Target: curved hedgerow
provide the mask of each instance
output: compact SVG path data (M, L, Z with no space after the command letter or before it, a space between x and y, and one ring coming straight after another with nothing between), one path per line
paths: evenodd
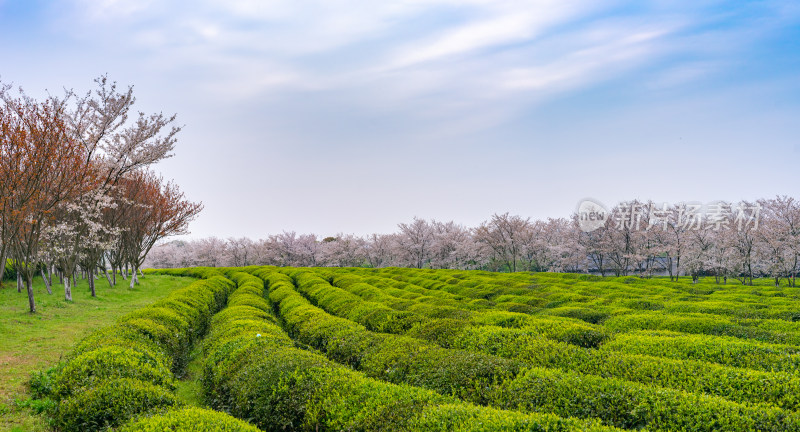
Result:
M194 282L172 292L163 300L122 317L116 324L93 333L78 343L64 361L48 374L52 379L49 396L58 403L54 415L54 422L61 431L90 431L116 427L129 419L143 414L157 412L181 405L174 394L174 373L180 373L185 365L192 343L207 327L212 315L224 306L229 292L233 287L232 282L221 276L214 276L209 279Z
M771 372L785 372L795 374L800 373L800 348L796 345L767 343L731 337L690 334L661 330L657 331L644 330L621 334L603 346L603 350L633 354L643 354L674 359L688 359Z
M59 377L56 382L54 390L58 397L67 397L84 387L91 387L97 382L114 378L134 378L173 390L175 388L173 375L161 359L144 350L115 346L106 346L82 354L65 364L59 372Z
M730 431L746 425L756 430L793 430L799 420L791 412L769 407L759 408L692 392L721 393L741 402L762 401L778 403L791 409L798 405L791 392L798 389L798 381L790 377L733 371L696 364L661 364L658 359L642 357L616 357L596 354L597 350L590 350L544 338L534 332L510 328L494 328L493 334L482 334L491 328L466 326L451 334L450 346L468 347L474 350L494 346L498 353L514 358L513 350L529 353L524 361L551 369L531 368L515 379L514 369L505 364L508 374L500 382L478 372L482 364L479 358L497 358L477 355L468 362L460 363L459 350L438 350L402 337L373 334L349 320L329 316L292 291L289 276L264 272L270 288L270 295L291 335L301 341L325 351L330 358L353 365L373 377L392 382L400 382L424 387L465 399L510 409L541 412L554 412L560 415L593 418L621 427L669 429L684 425L700 431L710 426L702 420L707 417L725 419L711 425L731 421ZM325 283L299 270L288 270L300 291L311 293L320 304L337 306L336 289L326 290ZM660 380L679 389L659 388L649 382L638 383L612 378L615 374L627 379ZM480 386L463 380L473 376L479 378ZM509 336L504 344L496 343L501 336ZM436 357L438 352L449 352L448 356ZM515 400L515 392L525 396ZM448 336L437 334L440 341ZM665 410L657 401L671 408ZM460 371L457 376L449 371Z
M745 326L721 317L702 314L693 314L671 315L660 313L653 313L639 312L635 314L628 314L612 317L605 321L604 325L613 330L623 332L637 330L667 330L695 334L702 334L720 336L726 336L775 343L783 343L800 344L800 334L777 331L751 326Z
M535 332L518 329L489 326L477 326L459 325L459 320L434 320L411 330L407 335L435 342L442 346L480 352L518 360L529 366L556 368L609 378L617 378L681 390L719 396L738 402L767 403L793 410L800 408L800 377L787 373L778 373L729 367L707 362L682 359L668 359L655 357L664 347L647 348L650 344L637 344L642 339L632 339L626 334L617 337L622 340L628 340L631 353L611 351L615 347L623 349L617 340L609 342L604 349L588 349L545 338ZM774 356L761 359L763 365L778 365L789 362L792 357ZM757 356L755 349L749 353L742 352L738 365L747 365L745 358ZM714 349L705 350L698 345L691 348L698 353L707 352L706 356L710 356ZM748 343L737 339L732 340L743 345Z
M533 310L530 305L517 303L527 300L518 295L503 295L498 297L502 300L516 300L500 302L495 310L488 307L488 300L482 298L473 300L468 296L454 293L462 292L462 288L455 288L449 284L443 284L450 292L434 290L405 282L413 280L422 283L420 278L405 278L397 276L401 281L377 277L361 278L356 274L336 275L327 271L318 272L326 276L336 288L347 291L352 296L346 301L355 305L362 294L367 293L364 299L382 303L386 307L393 308L397 299L385 293L381 294L376 288L365 283L368 280L382 287L388 286L398 286L425 295L415 299L413 304L404 304L402 310L423 317L412 320L411 325L393 329L389 332L398 333L406 331L417 325L425 324L428 319L457 319L476 325L491 325L532 330L550 339L590 348L597 347L611 336L611 332L603 327L585 321L602 321L605 316L587 314L570 319L566 317L541 315L529 315ZM298 280L298 287L316 303L337 315L356 320L372 330L371 326L345 308L336 308L328 298L302 284L303 280ZM302 274L295 270L292 276ZM347 311L347 315L341 315L342 311ZM339 297L346 296L339 291ZM429 283L425 283L428 287L434 287Z
M59 430L65 432L79 432L99 430L118 425L141 413L166 409L181 405L174 393L165 388L145 381L127 378L116 378L101 381L82 392L62 401L58 408L55 423Z
M212 410L194 407L189 407L168 411L164 413L142 418L137 418L115 430L119 432L161 432L165 431L180 432L199 432L203 431L226 432L259 432L259 429L242 420L237 419L227 414Z
M443 348L428 342L400 335L373 333L356 322L330 315L324 310L313 305L297 292L293 291L287 295L279 294L281 301L272 295L273 286L270 282L270 296L291 335L300 341L325 352L329 358L353 366L371 377L395 383L403 383L422 387L477 403L486 403L484 392L516 374L521 364L515 361L475 352ZM324 293L325 287L330 285L314 275L297 273L298 284L313 285L321 295L335 303L334 296L342 291L334 289L329 293ZM281 290L288 290L288 283L280 286ZM278 280L279 276L268 277L271 281Z
M431 391L412 386L391 384L372 379L308 350L295 348L288 337L271 320L262 320L263 326L276 329L267 333L253 333L252 321L258 321L257 316L249 315L258 309L234 305L235 312L223 312L214 318L205 348L203 386L213 398L209 401L215 408L223 409L240 418L247 418L266 431L301 430L416 431L429 430L508 430L593 431L610 430L593 421L559 418L555 416L517 413L470 405ZM454 428L444 422L454 408L464 413ZM285 281L276 281L275 297L282 296L280 284L287 289ZM285 300L290 300L291 293L283 292Z

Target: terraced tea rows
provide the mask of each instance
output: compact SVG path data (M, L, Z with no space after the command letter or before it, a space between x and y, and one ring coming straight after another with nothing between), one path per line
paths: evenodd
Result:
M81 341L65 362L49 372L51 396L59 402L56 417L62 430L94 430L123 424L127 431L151 425L213 424L225 430L594 430L632 429L714 431L800 431L799 327L793 320L800 311L795 305L799 291L793 288L722 286L627 278L610 278L557 274L501 274L476 271L249 267L245 268L164 270L160 272L207 278ZM194 343L202 343L203 363L202 385L208 410L183 407L172 391L175 373L179 374ZM110 389L127 389L124 397Z

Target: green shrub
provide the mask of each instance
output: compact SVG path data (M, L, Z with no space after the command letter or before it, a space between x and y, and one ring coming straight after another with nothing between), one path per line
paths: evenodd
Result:
M633 314L629 314L612 317L604 322L605 326L616 331L625 332L635 330L667 330L686 333L725 336L775 343L800 343L800 334L772 331L757 327L741 325L721 317L701 314L669 315L657 312L640 312Z
M143 350L113 346L108 346L86 352L66 363L58 372L53 391L60 398L67 397L85 387L90 387L99 381L115 378L134 378L152 383L173 390L174 386L172 373L166 365L157 357Z
M619 335L604 345L602 349L621 352L679 359L689 359L707 362L712 362L730 366L768 371L777 371L797 374L800 370L800 348L794 345L774 344L728 337L681 333L666 331L638 331Z
M212 315L223 306L233 283L223 277L216 275L207 280L201 280L174 291L165 299L153 305L133 312L120 319L117 324L97 331L80 341L60 366L33 378L31 387L34 392L60 401L54 420L59 430L98 430L118 425L135 416L151 413L179 405L172 391L174 387L173 373L179 373L185 364L192 343L207 327Z
M7 258L6 263L6 268L5 266L4 272L0 277L1 278L5 280L12 280L16 279L16 271L13 262L13 260Z
M572 319L554 316L550 317L544 316L536 316L511 312L491 311L474 315L474 322L481 325L491 325L509 328L515 328L534 331L550 339L564 342L587 348L594 348L598 346L610 337L611 332L602 326L592 324Z
M571 415L582 417L602 419L604 423L627 429L714 431L792 431L800 429L800 419L795 413L765 406L756 407L734 403L722 398L683 392L613 379L607 379L586 375L582 376L557 370L532 368L504 386L498 388L492 403L501 408L535 412L548 412L562 416Z
M115 427L140 414L157 410L170 408L180 405L175 395L163 387L139 380L127 378L117 378L102 381L97 383L92 387L61 401L58 407L55 423L59 430L65 432L75 431L80 432Z
M359 369L371 377L395 383L403 383L422 387L478 403L485 403L485 390L516 374L519 364L515 361L473 352L442 348L436 345L416 339L397 335L372 333L357 323L368 322L369 314L363 314L362 320L350 320L330 315L324 310L310 304L302 295L296 293L282 296L282 301L276 303L280 315L286 324L289 333L304 343L323 351L331 358ZM352 300L352 295L332 286L321 278L304 273L299 277L308 292L313 292L320 304L330 304L336 296ZM362 304L358 305L355 301L348 303L351 308L347 314L351 319L359 310L374 307L375 303L359 300ZM384 312L384 308L376 307L375 313Z
M550 415L514 413L470 405L431 391L412 386L391 384L364 377L362 374L328 360L310 351L282 345L279 338L260 338L259 342L245 349L208 349L205 364L218 366L204 368L205 383L223 390L214 393L219 397L212 404L218 408L223 408L240 418L248 418L264 430L328 430L399 431L430 430L426 422L440 413L461 409L469 419L463 421L457 430L499 430L504 427L515 430L609 430L595 423L561 418ZM270 282L270 300L275 295L282 300L281 308L306 317L313 311L307 302L303 303L290 292L285 278L264 272L253 272ZM227 325L236 321L232 316L223 320L214 320L210 334L223 334ZM447 419L444 414L439 414L439 420ZM227 348L229 344L219 344L220 348Z
M213 431L218 432L258 432L259 429L243 421L221 412L194 407L189 407L170 411L160 414L147 417L137 418L115 430L119 432L160 432L164 431L185 432Z
M599 324L609 317L609 313L593 309L582 307L560 307L547 310L545 314L554 316L558 316L577 319L583 321L593 324Z

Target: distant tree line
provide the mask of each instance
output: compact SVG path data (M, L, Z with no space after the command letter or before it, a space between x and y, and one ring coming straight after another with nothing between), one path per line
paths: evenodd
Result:
M35 312L36 306L31 285L34 276L41 275L50 294L54 274L63 283L66 300L71 300L75 275L80 272L87 277L94 297L95 279L102 272L113 286L118 272L124 277L130 271L132 287L146 255L158 240L170 235L184 233L188 224L202 208L202 204L189 202L175 184L165 181L150 170L151 166L171 155L180 128L175 125L175 116L131 112L135 100L132 87L121 90L104 76L96 80L97 89L82 95L67 89L62 96L49 95L41 101L29 96L21 90L14 92L9 84L0 83L0 275L6 275L5 267L10 264L16 277L18 291L27 290L30 311Z
M400 223L395 233L363 236L344 234L321 238L316 235L284 232L256 241L246 238L219 239L214 237L189 241L175 241L158 245L151 251L145 265L157 267L277 265L282 266L323 266L445 268L508 271L594 272L603 275L668 275L675 280L682 276L689 276L695 281L701 276L714 276L721 284L731 278L750 285L754 277L772 277L777 285L783 277L794 287L800 259L800 203L792 197L779 196L754 202L662 205L632 201L620 203L607 212L600 227L591 231L582 229L582 215L577 213L568 218L537 220L509 214L496 214L476 227L466 227L453 222L430 221L416 218L409 223Z

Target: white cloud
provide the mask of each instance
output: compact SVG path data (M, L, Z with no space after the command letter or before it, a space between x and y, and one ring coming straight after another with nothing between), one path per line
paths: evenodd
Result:
M401 48L387 63L383 68L390 69L401 68L421 63L447 59L453 56L473 53L478 50L502 47L503 45L520 42L530 42L547 29L569 19L586 13L590 3L586 2L579 8L578 2L541 0L532 2L516 2L511 5L486 4L481 18L461 25L456 28L443 30L442 34L416 41L412 44Z
M431 135L469 133L503 123L531 106L582 89L658 65L644 80L652 86L678 85L712 73L720 62L681 62L659 65L668 56L711 51L751 29L705 30L693 33L691 29L710 20L701 6L691 9L661 4L654 13L615 13L616 3L591 0L451 0L384 2L357 0L307 1L208 0L195 2L189 7L169 2L139 2L134 5L116 0L104 0L94 13L87 10L88 0L76 0L77 34L81 38L136 53L136 61L147 66L147 72L166 72L193 82L193 87L230 103L261 101L266 105L273 94L302 96L319 91L339 95L342 109L409 118Z
M77 0L77 6L88 19L95 21L118 22L118 21L128 19L138 14L152 10L157 3L153 0L139 0L135 1L119 0Z
M545 65L513 69L504 74L501 86L511 91L518 90L536 90L554 92L574 88L604 79L616 72L639 65L651 57L658 56L658 51L655 43L670 32L666 30L654 29L630 34L620 31L615 34L608 35L607 39L593 46L583 47L552 60Z

